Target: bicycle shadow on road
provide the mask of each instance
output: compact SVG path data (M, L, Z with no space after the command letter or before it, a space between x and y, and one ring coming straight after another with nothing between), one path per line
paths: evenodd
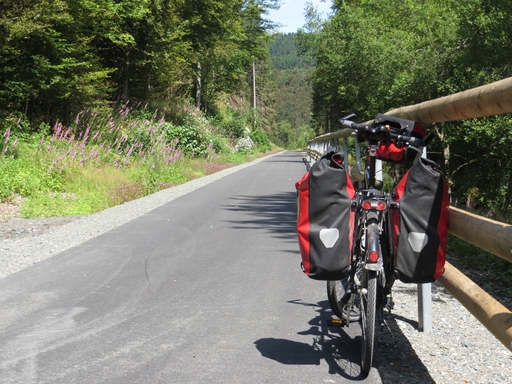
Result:
M311 328L296 333L302 336L309 336L308 342L302 342L283 339L266 338L255 341L256 347L263 356L283 364L300 365L320 365L323 359L329 367L329 374L336 374L348 380L373 382L378 374L384 384L404 383L413 384L429 384L435 382L422 362L416 354L408 340L398 327L397 320L413 322L392 314L387 316L387 328L376 332L374 365L368 377L362 374L360 364L361 343L360 328L359 323L351 323L350 328L329 327L327 321L335 317L332 312L327 301L323 301L316 303L306 303L299 300L294 300L287 303L313 307L318 314L308 322Z
M320 365L323 359L329 367L329 374L336 374L351 380L362 380L366 378L361 374L359 359L359 337L354 338L344 332L336 333L330 332L327 328L327 322L331 317L328 311L329 305L327 301L323 301L316 304L306 303L299 300L288 301L288 303L314 307L318 315L309 321L310 328L296 334L307 337L308 342L301 342L282 339L266 338L255 341L256 347L264 357L274 360L283 364L302 365L306 364L313 365ZM359 329L359 325L354 326Z

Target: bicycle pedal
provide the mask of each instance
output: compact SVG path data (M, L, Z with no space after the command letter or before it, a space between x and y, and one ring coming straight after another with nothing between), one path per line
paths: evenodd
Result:
M327 322L328 326L333 327L344 327L347 325L345 320L339 319L329 319Z

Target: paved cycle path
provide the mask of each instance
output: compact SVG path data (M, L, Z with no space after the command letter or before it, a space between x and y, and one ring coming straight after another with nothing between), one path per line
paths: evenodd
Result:
M0 383L342 383L347 382L382 383L378 370L374 367L366 380L360 376L360 330L357 324L341 331L326 327L331 315L325 292L325 283L310 280L300 270L300 259L295 231L296 205L294 184L306 171L299 152L287 151L266 159L178 198L89 241L0 280Z

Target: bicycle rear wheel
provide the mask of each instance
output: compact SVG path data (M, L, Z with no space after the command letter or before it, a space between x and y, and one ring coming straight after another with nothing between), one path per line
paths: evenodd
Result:
M368 374L371 368L373 360L375 327L375 326L377 291L377 273L374 271L366 270L363 274L363 278L362 285L364 289L360 295L360 303L362 338L362 369L363 373Z
M348 312L344 311L345 307L349 302L352 295L347 292L348 288L348 277L344 278L345 279L334 281L327 281L327 294L329 303L332 310L337 317L345 320L351 322L360 321L360 316L357 303L351 308L347 308ZM349 315L347 316L347 312Z

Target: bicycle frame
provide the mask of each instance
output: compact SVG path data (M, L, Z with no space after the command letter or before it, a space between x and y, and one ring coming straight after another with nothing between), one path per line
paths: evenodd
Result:
M376 158L374 148L369 148L369 154L367 163L364 169L365 178L357 192L353 206L355 210L354 237L353 243L354 247L351 274L351 278L353 282L358 263L363 263L365 269L375 271L383 275L384 292L388 295L394 282L391 237L390 210L398 207L392 200L391 196L375 186L378 182L376 180ZM358 171L363 171L360 150L356 149L356 159ZM372 257L376 252L378 256ZM359 147L357 142L355 148Z
M376 154L379 140L370 140L368 144L368 155L363 169L359 144L356 140L356 156L357 172L364 174L364 178L357 190L353 206L355 213L352 262L351 272L348 281L347 292L350 296L343 310L345 319L349 319L355 305L356 294L360 298L359 303L363 334L362 351L362 368L364 373L368 373L371 367L373 358L374 335L376 319L383 326L383 317L385 308L391 309L393 305L390 295L394 280L391 237L390 211L394 206L390 194L382 192L382 182L377 180ZM345 158L349 159L346 139L344 145ZM349 325L350 321L345 322Z

